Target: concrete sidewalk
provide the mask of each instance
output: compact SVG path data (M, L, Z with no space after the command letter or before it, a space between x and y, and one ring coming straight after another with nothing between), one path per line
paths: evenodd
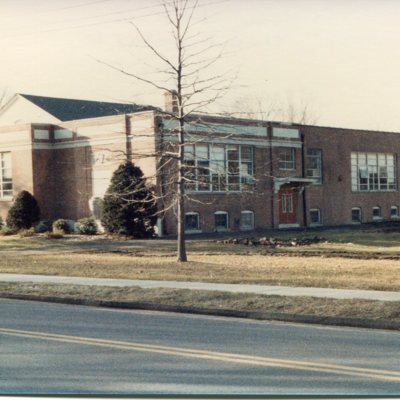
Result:
M0 282L23 282L46 283L86 285L104 286L127 287L137 286L143 288L161 288L180 289L203 290L218 291L236 293L249 293L267 295L290 296L306 296L322 298L343 299L361 299L385 301L400 301L400 292L360 290L317 288L273 286L250 284L227 284L200 282L174 281L139 280L74 277L41 275L10 274L0 273Z

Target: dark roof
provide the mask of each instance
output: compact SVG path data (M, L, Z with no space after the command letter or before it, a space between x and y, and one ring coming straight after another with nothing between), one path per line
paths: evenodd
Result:
M20 95L60 120L61 121L66 121L115 115L131 113L142 111L157 110L157 108L152 106L138 105L137 104L117 103L71 99L58 98L21 94Z

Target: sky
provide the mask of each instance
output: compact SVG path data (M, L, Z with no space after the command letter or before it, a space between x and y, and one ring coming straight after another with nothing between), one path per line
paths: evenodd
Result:
M206 44L223 48L223 55L218 63L212 65L207 72L215 75L221 74L231 82L227 94L209 108L215 112L235 112L239 116L258 116L275 120L286 120L290 118L290 110L299 115L307 108L307 122L325 126L379 130L400 131L400 47L398 43L400 36L400 1L394 0L200 0L193 22L193 29ZM172 59L176 56L171 41L171 30L159 0L0 0L0 93L4 91L9 95L20 93L59 97L126 102L163 106L163 93L117 70L121 69L148 79L162 79L162 65L154 59L136 31L132 21L164 55Z

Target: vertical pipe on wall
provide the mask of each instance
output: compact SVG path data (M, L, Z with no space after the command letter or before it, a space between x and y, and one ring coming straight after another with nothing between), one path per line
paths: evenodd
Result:
M304 179L306 174L305 167L305 162L306 158L305 149L304 138L304 134L302 131L300 134L302 149L301 166L302 164L302 176ZM305 229L307 226L307 213L306 192L306 188L304 185L302 192L303 213L303 225Z
M267 135L269 142L270 167L270 173L271 189L270 193L271 193L271 228L273 229L275 228L274 207L274 200L275 196L274 185L274 174L273 161L272 140L272 127L268 124L267 131Z
M132 161L132 138L133 140L131 129L131 117L127 115L125 117L125 123L126 151L126 160L128 161Z

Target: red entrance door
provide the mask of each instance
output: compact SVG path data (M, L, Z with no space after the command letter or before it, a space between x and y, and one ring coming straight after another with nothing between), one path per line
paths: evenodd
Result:
M279 224L297 224L297 212L296 214L297 206L297 193L295 189L291 187L280 188L279 195Z

